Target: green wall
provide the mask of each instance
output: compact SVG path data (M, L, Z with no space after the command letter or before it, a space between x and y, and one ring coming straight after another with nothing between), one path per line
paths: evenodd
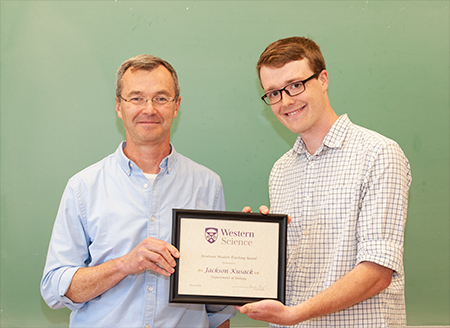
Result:
M270 42L287 36L302 35L313 38L322 47L330 77L329 94L332 106L338 114L348 113L353 122L379 132L397 141L410 160L413 174L405 244L406 296L409 325L450 325L449 298L449 1L110 1L1 1L1 292L0 327L67 327L69 310L50 310L39 296L39 285L54 218L66 182L73 174L113 152L124 137L121 121L115 117L114 98L115 71L124 60L141 53L150 53L168 60L179 72L182 100L180 112L173 129L172 141L179 152L209 167L222 176L228 210L239 211L246 204L256 209L262 203L268 203L267 180L273 162L292 146L295 137L276 120L268 107L259 100L261 93L254 67L259 55ZM232 322L233 327L263 325L238 315Z

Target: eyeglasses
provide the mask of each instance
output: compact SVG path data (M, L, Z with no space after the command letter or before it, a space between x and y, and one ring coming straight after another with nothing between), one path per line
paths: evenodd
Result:
M146 99L148 98L138 96L134 97L133 97L128 100L119 95L119 99L120 98L126 102L130 103L133 106L137 108L145 108L149 100L152 102L153 106L157 107L161 107L168 104L170 102L174 101L178 97L174 98L162 96L156 96L151 99Z
M298 95L302 93L306 90L305 83L314 78L318 77L321 72L319 72L314 74L305 80L293 82L285 86L283 89L270 91L262 96L261 99L268 105L274 105L282 100L282 91L285 91L286 94L291 97Z

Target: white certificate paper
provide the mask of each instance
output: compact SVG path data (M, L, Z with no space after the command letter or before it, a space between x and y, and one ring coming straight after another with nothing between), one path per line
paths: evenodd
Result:
M180 256L178 268L179 272L178 293L186 295L195 295L245 297L266 299L267 298L276 299L278 294L279 232L279 224L274 222L260 222L233 220L215 220L188 218L180 218Z

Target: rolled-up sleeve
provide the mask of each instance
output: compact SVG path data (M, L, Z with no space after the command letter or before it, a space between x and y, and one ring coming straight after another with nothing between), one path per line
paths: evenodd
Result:
M56 309L66 307L72 310L80 309L84 303L74 303L65 296L74 275L79 268L86 266L89 260L89 256L87 236L85 226L83 223L83 208L80 202L80 198L76 191L71 186L69 181L62 198L54 225L40 288L42 297L50 308Z
M373 161L373 166L367 175L367 191L362 202L360 219L358 225L358 252L357 263L364 261L370 261L394 270L398 274L403 275L403 267L402 263L405 225L407 213L408 195L411 179L409 163L397 143L391 143L381 149Z
M215 305L206 305L206 310L208 314L209 322L209 327L212 328L218 327L221 324L227 320L232 318L236 315L236 311L233 306Z

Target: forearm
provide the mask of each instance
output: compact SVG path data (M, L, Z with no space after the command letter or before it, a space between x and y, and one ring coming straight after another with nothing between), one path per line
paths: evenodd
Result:
M236 307L241 313L246 314L252 319L265 321L281 325L293 325L313 318L318 317L339 311L370 298L389 286L392 276L392 270L370 262L363 262L357 266L351 271L324 291L309 299L304 302L292 307L285 306L280 302L272 300L264 300L259 302L246 304L242 307Z
M74 303L81 303L89 301L102 294L119 283L126 275L121 268L121 264L120 259L115 259L93 267L85 267L78 269L73 278L68 290L65 295L67 297Z
M174 246L164 241L147 237L129 253L119 258L108 261L97 266L80 268L74 275L71 283L65 296L76 303L86 302L100 295L113 287L129 274L137 274L145 270L151 270L168 277L174 272L173 268L176 264L174 257L179 257L179 252Z
M392 276L393 270L381 266L371 262L362 262L351 271L324 291L296 306L292 309L295 314L295 319L296 323L339 311L348 308L369 298L377 294L389 286Z

